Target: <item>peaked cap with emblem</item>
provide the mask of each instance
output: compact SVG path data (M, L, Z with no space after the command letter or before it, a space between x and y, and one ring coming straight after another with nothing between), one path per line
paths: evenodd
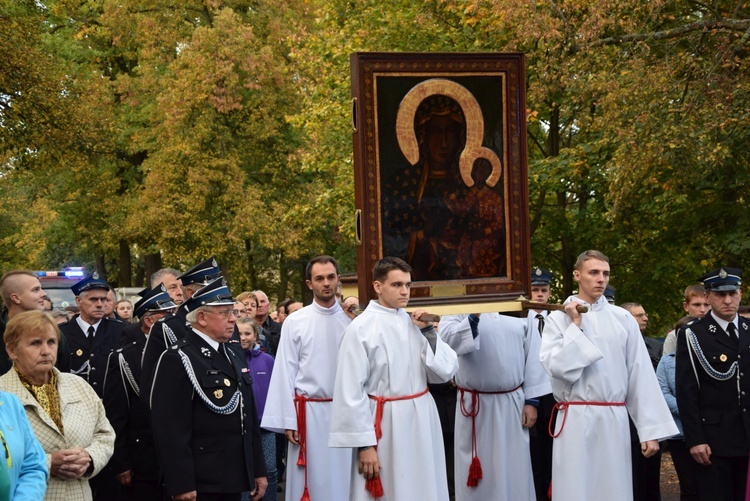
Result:
M212 306L233 305L235 302L229 289L226 284L226 281L222 278L218 278L200 289L189 299L183 303L182 307L188 312L192 311L202 306Z
M702 282L706 291L733 291L741 288L741 278L742 270L736 268L722 267L706 274L698 278L697 281Z
M140 292L141 299L134 305L134 314L140 318L148 312L155 312L171 310L177 307L169 295L164 285L160 283L153 289L147 288Z
M550 271L540 267L534 267L531 272L531 285L550 285L554 275Z
M90 290L98 289L109 290L109 286L104 280L99 277L98 273L94 272L70 287L73 292L75 296L79 296L83 292Z
M615 296L616 290L614 286L608 284L603 294L608 303L613 304L615 303Z
M223 275L214 256L196 265L178 277L184 287L191 284L197 284L205 286Z

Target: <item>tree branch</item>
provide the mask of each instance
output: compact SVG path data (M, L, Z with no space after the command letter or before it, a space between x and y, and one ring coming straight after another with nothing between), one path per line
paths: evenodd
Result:
M712 19L693 22L675 29L646 33L629 34L614 37L610 37L593 42L590 46L615 45L625 43L649 40L662 40L676 38L694 32L720 29L734 31L744 31L750 29L750 19L722 19L720 20Z

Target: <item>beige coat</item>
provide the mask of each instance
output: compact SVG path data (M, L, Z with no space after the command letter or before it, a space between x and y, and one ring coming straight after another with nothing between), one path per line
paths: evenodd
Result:
M0 377L0 389L18 396L25 409L33 430L45 452L48 466L51 472L51 453L57 450L82 446L92 458L94 469L91 476L97 475L107 463L113 453L115 434L106 417L104 407L95 392L81 377L66 373L61 373L55 368L58 381L58 388L64 431L64 437L53 421L21 382L14 369ZM44 501L92 501L92 495L87 478L77 479L66 479L50 476Z

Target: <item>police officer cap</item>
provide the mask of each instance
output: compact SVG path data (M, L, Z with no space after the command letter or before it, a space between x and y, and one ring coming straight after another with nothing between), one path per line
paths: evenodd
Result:
M177 278L181 280L183 287L192 284L207 285L216 279L221 277L222 273L215 258L212 257L196 265L178 277Z
M544 269L540 267L534 267L531 272L531 285L550 285L553 275L549 270Z
M196 291L192 297L183 303L182 307L188 312L192 311L202 306L216 306L234 304L234 300L230 291L226 284L226 281L222 278L217 278L209 284Z
M109 290L109 286L104 280L99 277L98 273L94 272L70 287L73 292L75 296L79 296L82 292L95 289L100 289Z
M140 292L141 298L134 306L134 314L140 318L149 312L169 311L178 307L172 300L163 284L159 284L153 289L147 288Z
M741 279L742 269L723 267L710 272L696 279L700 282L702 282L706 291L732 291L740 289L741 285Z
M605 299L611 304L614 304L615 300L615 294L616 290L614 286L608 284L604 292Z

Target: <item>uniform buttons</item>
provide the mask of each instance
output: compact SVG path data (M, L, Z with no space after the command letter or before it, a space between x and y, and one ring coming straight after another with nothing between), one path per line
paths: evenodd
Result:
M745 395L745 391L743 391L740 393L744 396Z
M95 381L91 384L95 385L99 384Z
M90 370L93 371L97 368L95 367L91 367Z
M93 358L94 356L94 355L92 352L90 355L90 358Z
M702 421L705 422L705 418L702 418Z

